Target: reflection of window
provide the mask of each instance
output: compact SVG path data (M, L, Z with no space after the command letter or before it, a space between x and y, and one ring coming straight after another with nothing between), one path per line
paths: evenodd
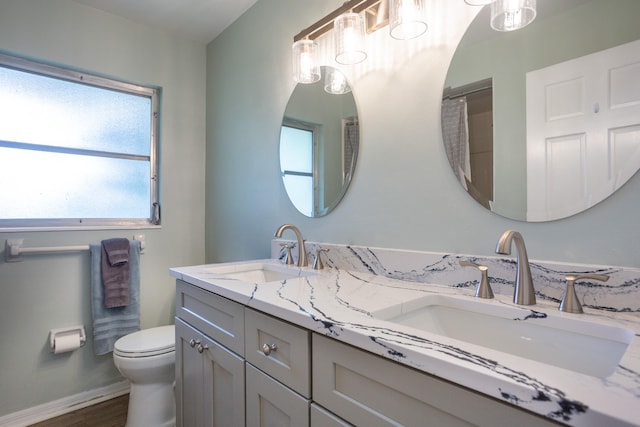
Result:
M299 211L308 216L314 216L314 160L313 156L314 150L315 126L290 120L285 120L281 129L280 165L285 187L291 201Z
M0 200L0 226L11 227L19 226L122 225L159 223L158 180L156 163L158 94L156 89L138 86L57 67L45 65L0 54L0 169L5 179Z

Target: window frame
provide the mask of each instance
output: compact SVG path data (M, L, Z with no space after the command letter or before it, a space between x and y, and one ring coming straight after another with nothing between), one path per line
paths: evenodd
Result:
M9 54L0 51L0 66L18 71L64 80L70 82L98 88L112 90L136 96L141 96L149 98L151 102L150 120L151 122L150 137L149 163L150 173L149 179L150 191L149 218L16 218L8 219L0 217L0 232L21 231L56 230L82 230L112 228L153 228L161 226L160 203L159 130L161 89L157 87L139 85L99 74L95 72L88 72L62 65L54 65ZM118 158L138 158L141 156L122 153L116 153ZM15 142L2 140L5 146L9 146ZM42 152L52 152L55 150L36 150ZM83 150L89 153L93 150ZM96 149L93 153L100 153Z

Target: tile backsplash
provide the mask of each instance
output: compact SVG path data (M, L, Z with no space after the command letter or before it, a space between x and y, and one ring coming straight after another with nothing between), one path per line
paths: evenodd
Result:
M459 261L464 260L487 266L489 278L494 294L512 295L516 272L516 256L502 257L494 257L401 250L310 242L306 242L306 246L310 267L318 249L330 249L321 255L324 266L378 275L390 278L428 284L437 284L474 290L481 273L474 268L460 266ZM640 316L640 269L604 266L594 266L530 260L531 271L537 299L560 303L566 284L566 274L606 274L610 279L606 282L587 280L576 281L576 292L584 307L609 312L629 313ZM285 240L273 239L271 246L272 258L284 259L287 251L279 245ZM288 241L294 246L292 253L297 260L296 242Z

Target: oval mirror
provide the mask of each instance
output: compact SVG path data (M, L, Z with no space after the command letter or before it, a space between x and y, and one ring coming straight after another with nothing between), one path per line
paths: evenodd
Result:
M634 175L640 166L640 11L640 0L537 0L538 15L533 23L518 31L498 32L491 30L489 23L489 5L483 8L468 28L452 58L443 92L442 119L443 140L449 161L458 179L470 195L488 209L503 216L524 221L549 221L570 216L587 209L608 197Z
M356 163L359 145L359 127L357 107L349 86L343 74L333 67L322 66L322 80L313 84L297 84L289 100L285 111L280 134L280 170L287 195L297 210L309 217L319 217L327 214L336 207L347 191Z

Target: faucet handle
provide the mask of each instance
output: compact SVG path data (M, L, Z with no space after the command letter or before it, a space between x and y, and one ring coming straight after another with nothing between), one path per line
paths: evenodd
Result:
M583 309L575 291L575 287L574 285L576 280L590 279L603 281L607 281L610 277L608 275L596 274L587 274L583 275L566 275L567 285L565 292L560 303L559 310L563 312L576 313L583 313Z
M313 269L315 270L319 270L324 268L324 265L321 259L321 253L323 252L327 252L330 250L328 249L324 249L318 248L316 252L316 253L313 265Z
M292 246L290 244L286 243L281 243L280 246L286 248L287 252L285 263L287 265L293 265L294 263L292 254L291 250Z
M475 297L489 299L495 298L488 278L488 267L484 265L478 264L468 261L461 260L459 262L460 266L465 266L474 267L480 270L482 275L481 279L476 288Z

